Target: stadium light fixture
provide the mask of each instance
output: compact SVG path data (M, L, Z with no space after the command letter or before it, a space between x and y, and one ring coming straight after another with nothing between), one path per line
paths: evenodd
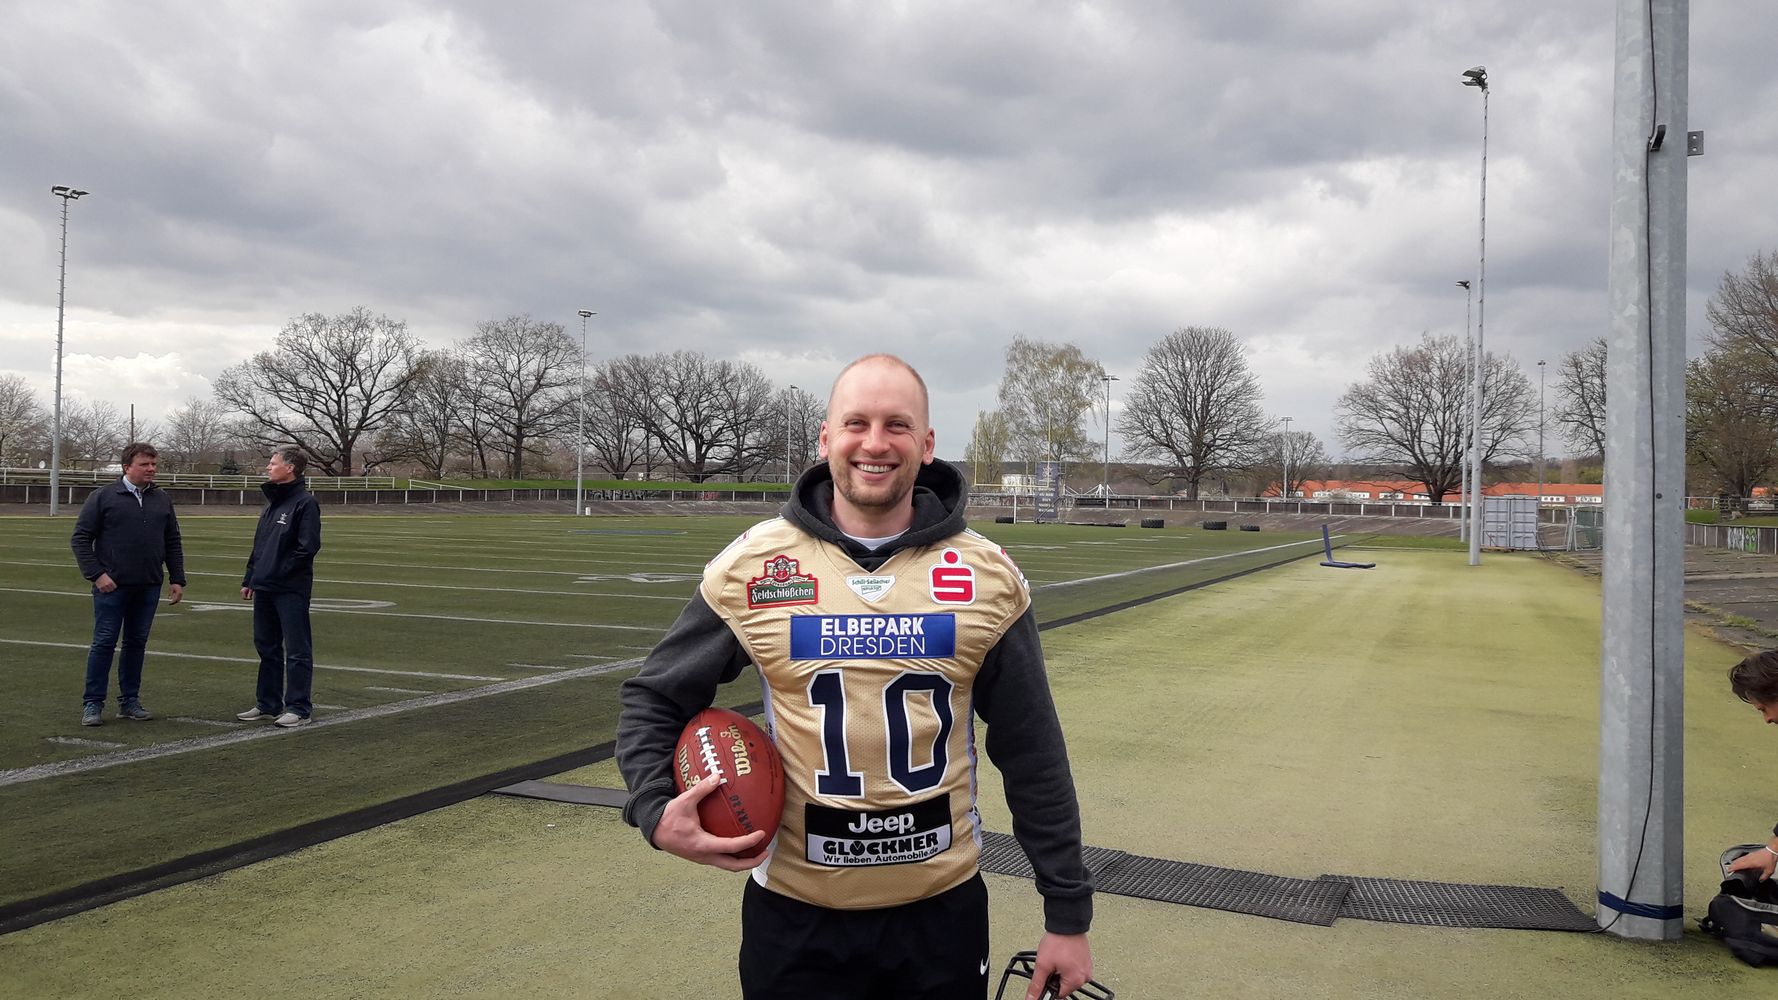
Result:
M1468 565L1480 565L1480 548L1485 506L1482 476L1483 452L1483 370L1485 366L1485 270L1486 248L1486 193L1489 92L1486 67L1477 66L1463 72L1463 85L1479 88L1483 96L1479 224L1478 265L1476 284L1475 358L1472 389L1473 427L1472 453L1470 457L1471 479L1474 502L1471 510Z
M1111 395L1111 383L1120 380L1118 376L1104 373L1101 378L1104 383L1106 396L1104 462L1102 485L1102 492L1106 499L1106 505L1109 510L1109 442Z
M64 339L68 206L70 202L91 193L64 185L52 186L52 194L63 199L60 268L55 364L52 440L52 454L50 464L50 515L55 516L59 509L59 472L61 460L62 426L62 370Z
M583 497L584 491L584 460L586 425L586 396L585 392L587 343L587 324L590 317L597 315L594 311L582 308L577 311L582 321L582 342L580 355L579 400L579 430L576 453L576 487L575 514L578 516L586 513Z

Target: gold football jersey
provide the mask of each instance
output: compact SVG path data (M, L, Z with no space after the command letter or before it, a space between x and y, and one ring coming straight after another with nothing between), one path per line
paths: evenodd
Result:
M1016 567L996 544L968 530L936 544L901 549L873 572L863 570L839 547L814 538L781 518L755 525L707 565L701 593L749 651L762 679L769 733L784 763L786 795L782 824L754 878L765 888L824 907L850 909L892 906L924 898L959 884L976 872L981 827L976 808L973 684L985 655L1029 605L1028 587Z

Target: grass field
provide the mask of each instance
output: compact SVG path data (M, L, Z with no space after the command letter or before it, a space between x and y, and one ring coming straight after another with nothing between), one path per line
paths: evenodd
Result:
M234 722L233 714L252 705L256 667L248 606L238 599L240 574L254 524L248 516L197 517L183 518L189 586L184 604L160 609L151 639L142 697L157 719L78 726L84 653L91 631L90 591L74 570L67 544L68 520L0 519L0 842L0 907L61 892L604 743L614 734L617 685L680 611L706 561L754 518L588 518L513 516L326 516L315 591L316 725L294 733ZM1039 621L1052 622L1318 551L1320 538L1289 534L1006 525L993 533L1018 560L1035 588ZM733 687L742 703L757 697L756 685Z
M1306 560L1045 632L1052 682L1068 738L1089 844L1309 879L1323 873L1560 887L1587 912L1592 908L1598 685L1598 581L1532 556L1493 556L1471 569L1458 552L1378 551L1375 572L1332 572ZM141 997L277 996L316 998L442 996L732 997L738 879L649 850L614 810L485 796L251 866L0 937L0 995L41 998L128 994ZM1681 942L1643 945L1595 935L1412 927L1343 919L1326 928L1101 894L1092 937L1099 977L1124 997L1311 998L1715 998L1769 993L1771 972L1746 968L1693 930ZM1768 828L1770 775L1778 743L1724 688L1722 670L1739 652L1690 636L1686 688L1686 914L1695 919L1713 889L1716 852ZM1102 530L1030 532L1011 540L1035 582L1100 571L1121 542L1190 555L1193 546L1255 540L1178 532L1141 542ZM996 961L1036 940L1040 911L1030 881L989 875ZM980 800L990 828L1008 828L996 771L983 767ZM559 777L609 787L619 782L609 761ZM336 767L370 767L365 744L330 758ZM330 731L316 728L266 742L292 749ZM9 850L19 814L5 801Z

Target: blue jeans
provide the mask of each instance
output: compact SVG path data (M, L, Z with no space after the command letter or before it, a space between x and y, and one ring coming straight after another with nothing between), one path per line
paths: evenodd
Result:
M106 698L113 657L121 637L123 649L118 664L119 704L126 704L138 700L147 642L157 609L161 588L155 585L119 586L107 594L93 587L94 633L87 660L84 699L85 704L103 704Z
M308 594L256 591L253 596L253 640L260 658L256 702L261 712L271 714L288 711L305 718L310 716L312 709L310 694L313 666L309 611L310 599Z

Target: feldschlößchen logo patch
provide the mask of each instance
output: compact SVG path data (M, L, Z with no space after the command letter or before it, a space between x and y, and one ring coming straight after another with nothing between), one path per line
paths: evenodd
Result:
M764 561L764 575L749 580L747 587L749 608L806 605L816 604L818 600L818 581L814 576L800 573L799 560L780 554Z

